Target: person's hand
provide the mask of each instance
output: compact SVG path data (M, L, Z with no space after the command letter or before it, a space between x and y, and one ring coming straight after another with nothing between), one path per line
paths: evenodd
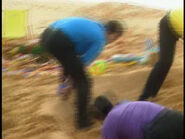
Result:
M62 95L63 99L66 100L69 96L71 93L72 86L70 80L68 79L66 80L62 83L60 84L58 88L58 92L56 92L60 95Z

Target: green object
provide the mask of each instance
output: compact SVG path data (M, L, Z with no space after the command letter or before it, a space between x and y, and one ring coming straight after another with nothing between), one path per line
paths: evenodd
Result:
M18 53L24 54L28 54L28 53L36 55L40 55L46 52L44 48L41 46L34 46L30 49L29 47L31 46L27 46L21 45L23 46L19 46L19 50Z
M104 72L107 67L107 63L103 60L98 60L100 61L95 62L93 66L90 68L90 72L93 74L102 74Z
M20 46L19 49L19 53L23 54L27 54L28 53L27 48L28 50L28 46Z
M41 46L34 46L31 51L32 54L39 55L44 53L45 51L45 49Z

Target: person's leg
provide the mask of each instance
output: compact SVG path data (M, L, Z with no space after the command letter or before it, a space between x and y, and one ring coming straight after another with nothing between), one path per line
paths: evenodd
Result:
M149 76L142 94L139 98L139 100L144 100L152 96L152 97L156 96L167 75L170 68L173 62L173 60L175 49L176 43L178 39L172 32L169 27L168 23L168 19L166 15L160 22L160 32L159 37L160 55L159 60L151 72Z
M41 37L41 41L40 42L43 47L47 49L46 50L56 58L57 58L55 53L58 51L56 50L58 50L60 54L59 53L59 57L63 57L63 55L68 55L65 53L63 53L67 51L63 49L67 49L65 47L69 45L70 46L72 46L73 45L69 39L65 37L67 36L66 35L61 33L57 37L56 35L57 31L50 28L48 28L42 33ZM61 67L60 78L61 83L69 82L70 78L65 69ZM55 36L59 39L60 37L61 42L59 43L63 43L59 46L61 47L55 47L55 46L57 42L52 42L54 43L50 42L53 41L53 38L56 39ZM59 61L62 67L62 62L64 61Z
M184 117L182 113L177 111L171 110L165 110L161 112L154 118L154 119L151 123L147 124L144 129L144 139L184 139Z
M88 103L90 100L90 92L91 86L90 77L89 79L85 71L84 66L78 57L76 56L73 43L66 37L66 35L59 31L54 32L56 33L50 33L52 34L49 40L50 41L45 41L47 42L46 46L51 54L53 54L61 64L63 67L64 71L64 75L71 78L72 81L75 89L77 90L77 103L76 101L77 109L77 118L78 126L81 128L89 126L90 122L88 118L88 110L87 112L88 107ZM43 34L42 36L48 36Z

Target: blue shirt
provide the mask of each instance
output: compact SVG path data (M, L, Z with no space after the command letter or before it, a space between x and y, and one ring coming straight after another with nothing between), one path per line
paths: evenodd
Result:
M99 23L85 18L77 17L69 17L71 18L67 18L59 20L53 23L50 27L54 28L55 29L60 30L68 36L75 45L75 51L78 56L80 56L81 59L86 66L87 66L100 54L104 47L106 43L105 30L104 26L103 25Z

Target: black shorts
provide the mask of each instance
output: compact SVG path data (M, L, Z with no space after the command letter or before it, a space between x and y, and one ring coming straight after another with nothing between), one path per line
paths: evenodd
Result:
M144 139L184 139L184 117L182 113L177 111L166 109L165 109L159 113L154 119L151 123L147 124L144 129Z
M48 52L52 54L60 63L62 66L64 70L64 75L67 76L71 76L72 74L73 78L75 76L84 74L84 66L80 59L80 58L75 52L75 45L65 33L60 30L57 30L49 27L42 33L40 42L42 46L46 48Z

